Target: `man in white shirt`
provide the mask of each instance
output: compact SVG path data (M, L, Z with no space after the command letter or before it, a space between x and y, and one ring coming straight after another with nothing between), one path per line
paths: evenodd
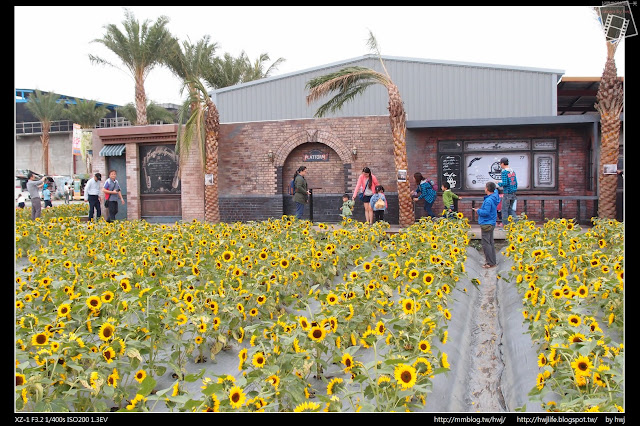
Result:
M88 180L85 186L84 193L84 199L89 202L89 213L88 220L91 221L94 215L94 208L96 212L96 221L100 220L101 214L101 204L99 196L101 192L101 173L95 173L94 177Z

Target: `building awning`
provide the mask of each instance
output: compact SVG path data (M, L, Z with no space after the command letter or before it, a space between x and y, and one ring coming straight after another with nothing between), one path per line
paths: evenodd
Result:
M124 144L113 144L111 145L105 145L101 150L99 153L100 156L121 156L125 150L126 145Z

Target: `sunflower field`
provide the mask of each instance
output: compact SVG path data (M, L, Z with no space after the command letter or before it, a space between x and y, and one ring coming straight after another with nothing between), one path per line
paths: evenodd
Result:
M422 220L398 234L388 235L385 222L370 226L348 220L338 228L285 217L258 222L213 224L196 221L154 225L144 221L82 222L86 204L47 208L36 222L29 220L29 209L16 210L15 243L15 327L16 411L179 411L412 411L424 406L434 376L450 370L447 355L433 344L447 342L450 292L464 274L469 224L466 218L438 221ZM187 370L187 362L215 367L216 357L237 351L237 371ZM166 376L171 378L171 386L158 386ZM616 366L601 375L608 381ZM611 348L607 360L615 359Z
M537 226L523 215L522 219L510 225L508 236L509 244L502 253L513 260L513 268L502 278L516 285L523 298L523 317L533 341L538 344L538 365L540 369L537 380L530 393L532 400L540 402L547 411L623 411L624 383L624 228L622 223L606 219L592 219L593 227L584 231L571 220L561 219L549 220L542 226Z

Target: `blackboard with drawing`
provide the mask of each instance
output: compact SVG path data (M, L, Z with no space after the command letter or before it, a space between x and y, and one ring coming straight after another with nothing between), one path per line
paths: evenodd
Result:
M461 163L461 155L455 154L440 155L439 168L439 179L438 186L444 182L448 182L452 190L462 188Z

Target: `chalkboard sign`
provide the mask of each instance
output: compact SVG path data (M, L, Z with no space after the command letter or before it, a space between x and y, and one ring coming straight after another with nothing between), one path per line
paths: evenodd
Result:
M440 155L440 164L439 183L448 182L452 190L462 188L461 161L461 155L452 154Z
M141 171L141 194L147 194L180 193L180 179L179 160L176 154L174 145L140 145Z

